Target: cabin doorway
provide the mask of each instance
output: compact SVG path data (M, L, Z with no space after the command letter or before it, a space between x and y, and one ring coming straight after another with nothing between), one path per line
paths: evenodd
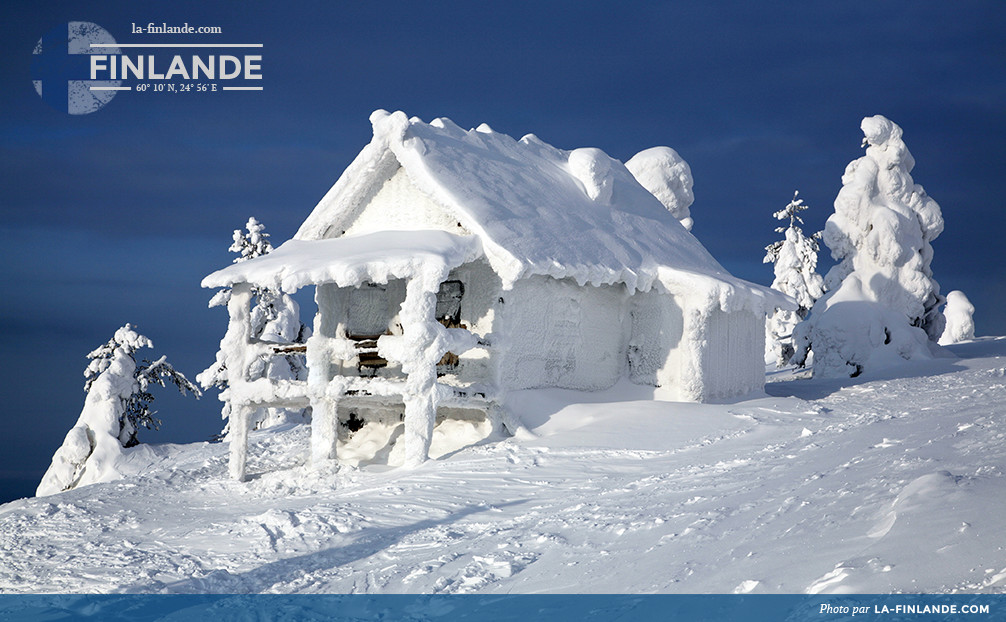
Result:
M380 336L388 333L390 319L388 315L388 301L387 286L378 284L367 283L349 291L349 315L347 325L347 338L355 342L358 359L358 370L361 375L374 375L378 370L387 366L387 361L377 353L377 340Z

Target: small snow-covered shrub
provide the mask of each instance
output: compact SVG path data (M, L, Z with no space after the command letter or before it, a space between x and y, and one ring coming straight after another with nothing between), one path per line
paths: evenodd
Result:
M778 309L766 318L766 363L774 363L779 367L786 365L794 353L793 332L798 323L807 317L811 307L824 293L822 277L816 271L818 259L820 232L806 237L799 225L804 223L799 213L808 208L795 192L793 199L782 209L772 215L778 220L789 219L789 227L776 227L775 232L784 234L785 238L766 247L765 263L774 263L774 281L770 287L794 298L799 306L796 311Z
M975 328L973 319L974 307L964 293L959 290L953 290L947 296L947 304L944 311L944 315L946 319L946 326L942 335L939 340L939 345L947 345L975 339Z

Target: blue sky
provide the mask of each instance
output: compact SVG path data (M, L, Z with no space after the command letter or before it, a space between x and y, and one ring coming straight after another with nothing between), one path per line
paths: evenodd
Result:
M1001 240L1006 239L1002 200L1006 194L1006 4L999 1L929 2L402 3L290 2L263 4L176 2L155 8L131 2L7 2L1 9L0 163L3 169L0 233L4 301L0 324L4 344L0 382L5 408L0 424L0 500L30 493L81 408L84 356L126 321L134 324L190 378L211 363L226 322L223 310L205 308L210 292L198 288L202 276L230 262L230 232L255 215L279 243L290 236L371 135L367 118L374 108L400 109L426 120L445 115L466 128L484 122L515 137L531 132L560 148L595 146L622 160L651 145L671 145L690 163L695 178L694 233L734 274L767 285L771 269L761 263L764 246L776 238L772 216L799 189L809 206L807 230L823 228L847 163L862 155L860 119L882 113L901 125L917 164L913 177L940 203L948 227L935 243L934 272L944 291L963 289L974 303L979 334L1006 334L1006 281ZM99 113L73 117L43 105L30 84L31 51L41 34L72 19L98 23L120 42L197 42L197 38L129 34L133 21L222 27L214 42L263 43L263 92L255 93L119 94ZM221 429L215 393L198 402L181 402L164 391L158 398L164 429L141 437L154 442L202 440Z

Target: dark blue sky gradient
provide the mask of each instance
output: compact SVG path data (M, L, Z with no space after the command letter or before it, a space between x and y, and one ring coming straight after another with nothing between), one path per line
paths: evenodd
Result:
M975 304L979 334L1006 334L1006 277L1002 268L1006 221L1001 212L1006 189L1006 3L994 2L738 2L596 3L574 2L440 3L288 2L269 4L175 2L151 9L132 2L7 2L0 9L0 165L3 171L0 231L3 286L0 441L0 500L30 493L81 408L84 355L130 321L191 378L211 362L224 328L225 312L204 308L211 293L198 288L202 276L230 262L230 232L253 215L266 224L277 243L287 239L371 136L367 118L374 108L401 109L426 120L445 115L466 128L486 123L515 137L531 132L559 148L595 146L622 160L651 145L671 145L690 163L695 179L694 232L726 267L739 276L767 285L772 270L761 263L764 246L776 238L772 216L799 189L809 206L808 231L823 228L847 163L861 155L860 118L881 113L900 124L918 163L913 176L941 205L948 228L935 243L934 272L944 291L963 289ZM95 21L121 42L200 42L199 36L130 35L130 22L221 26L224 33L206 41L263 44L263 93L167 94L120 93L98 113L74 118L43 105L32 88L29 72L32 48L43 32L69 20ZM164 391L157 395L164 430L140 437L155 442L203 440L221 428L215 394L185 403Z

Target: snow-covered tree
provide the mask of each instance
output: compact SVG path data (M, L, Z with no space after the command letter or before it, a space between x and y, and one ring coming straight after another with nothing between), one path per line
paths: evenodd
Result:
M156 413L150 407L155 397L147 390L154 385L166 387L170 384L175 386L183 396L190 392L198 398L202 395L200 389L188 380L182 373L175 370L171 364L166 361L166 356L162 356L154 361L145 360L137 366L135 375L140 389L131 395L126 404L123 429L120 433L119 438L125 448L138 444L137 433L140 426L150 429L159 429L161 421L152 416Z
M253 288L254 304L251 310L251 335L253 339L280 344L304 344L310 335L310 329L299 320L300 311L297 302L287 294L267 288ZM306 379L306 371L302 358L292 353L256 359L250 369L244 371L248 379L265 378L280 380ZM265 255L273 250L263 226L252 216L248 221L244 230L238 229L233 232L233 242L229 250L240 255L232 261L238 263ZM217 352L215 362L195 378L205 390L211 387L227 389L229 369L227 364L228 352L221 341L221 349ZM303 420L303 411L274 408L264 408L257 411L252 420L254 428L278 424L290 420ZM222 289L213 296L209 303L210 307L226 305L230 298L231 289ZM229 408L225 401L222 411L223 419L229 418Z
M658 199L685 228L690 231L693 223L689 209L694 200L693 187L693 179L689 165L675 150L664 146L660 146L644 150L638 153L624 164L640 184Z
M824 281L828 293L815 304L809 318L798 326L795 337L798 343L794 361L801 365L812 350L815 376L856 376L869 367L879 367L907 359L931 356L932 347L943 331L943 317L938 308L943 301L930 266L933 255L931 242L944 230L940 206L909 176L915 162L902 139L902 128L880 115L863 119L862 126L866 155L849 164L842 179L843 185L835 201L835 212L827 221L823 239L839 263L830 270Z
M238 253L239 257L235 258L232 263L240 263L267 254L274 249L268 239L270 235L264 232L265 227L254 218L250 217L246 224L247 233L239 229L233 231L232 244L229 248L230 252Z
M140 348L154 346L148 338L136 332L129 323L115 332L112 339L87 355L90 361L84 373L86 398L81 414L57 451L37 490L39 496L53 494L82 485L117 479L116 462L125 447L132 447L138 443L137 434L139 426L157 429L160 424L150 407L153 397L148 390L153 383L164 387L168 383L174 384L184 396L189 391L198 398L201 392L162 357L153 362L145 360L138 366L133 354Z
M814 303L824 294L823 279L817 272L820 232L807 237L799 227L804 223L799 213L809 208L795 192L792 200L782 209L772 215L778 220L790 219L788 227L779 227L774 230L785 235L783 239L766 246L765 263L774 263L774 281L770 287L794 298L800 307L795 311L778 309L766 319L766 362L775 362L778 367L786 365L794 353L793 332L798 323L806 317Z
M939 340L939 345L947 345L975 339L975 328L973 319L974 307L965 294L959 290L955 290L948 293L946 298L947 302L944 312L946 325L943 333Z

